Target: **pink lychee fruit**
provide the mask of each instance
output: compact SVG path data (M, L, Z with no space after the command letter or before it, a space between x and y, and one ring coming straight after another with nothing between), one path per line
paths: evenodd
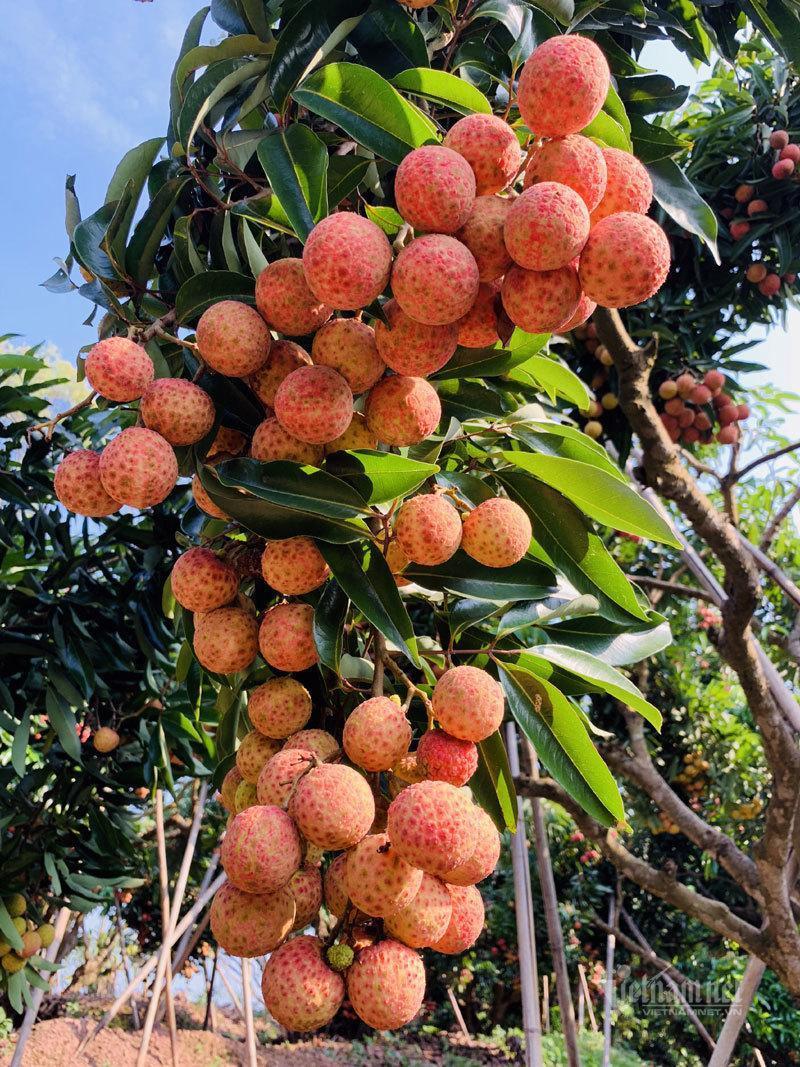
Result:
M365 307L378 297L388 283L392 257L391 249L386 235L375 223L354 213L341 211L322 219L310 233L303 250L303 267L309 287L318 299L338 310L357 310Z
M468 348L492 347L499 342L499 324L498 311L500 303L500 281L481 283L475 302L469 312L458 323L458 344Z
M150 357L144 348L127 338L115 336L103 339L95 344L88 353L85 363L85 375L92 389L105 398L115 402L125 402L139 399L154 378L154 366Z
M503 307L513 323L525 331L533 334L554 331L571 318L577 310L582 295L577 270L571 264L549 271L530 271L518 266L512 267L505 275L501 290Z
M263 657L271 667L286 672L304 671L318 662L318 655L313 632L313 622L314 610L312 606L304 603L287 603L274 606L265 613L258 631L258 643Z
M580 282L585 293L602 307L619 308L639 304L656 293L666 279L670 263L670 246L664 231L651 219L638 213L622 212L603 219L593 227L580 258Z
M384 696L374 696L357 705L347 718L343 732L343 748L349 759L358 766L370 772L389 770L407 751L411 742L412 731L403 709L396 701Z
M734 240L738 240L746 235L750 232L751 226L749 222L742 220L736 220L731 222L729 228L730 233Z
M283 887L270 894L256 894L243 892L227 881L217 892L212 903L210 914L211 929L219 945L232 956L250 958L261 956L274 950L292 930L296 909L295 901L288 887Z
M278 388L275 398L275 414L282 427L291 435L306 443L321 444L332 441L345 432L352 418L353 410L353 395L346 379L330 367L322 366L309 366L300 368L288 375Z
M385 372L385 364L379 353L373 328L354 318L337 318L320 329L313 340L312 351L314 364L328 367L339 373L347 382L353 394L359 394L370 388Z
M522 155L519 142L511 126L499 116L480 113L474 113L461 118L453 125L444 138L444 145L458 153L468 162L474 174L477 194L482 195L498 193L509 186L520 168Z
M219 426L214 439L206 454L206 460L210 461L213 457L223 455L227 457L240 455L247 448L248 438L242 432L226 426Z
M485 910L481 895L475 886L449 886L452 906L451 918L446 931L442 938L431 946L433 950L444 954L455 955L464 952L474 944L482 932L485 920Z
M452 903L449 889L441 880L423 872L419 888L415 896L406 906L386 917L384 924L386 933L412 948L418 949L429 947L443 937L447 930L452 912Z
M138 508L146 508L162 502L174 488L178 478L178 465L174 451L165 439L153 431L143 427L130 427L125 429L107 444L100 455L99 472L103 487L110 497L123 504Z
M344 998L345 987L344 978L329 967L325 959L323 942L317 937L302 935L287 942L271 954L264 968L262 979L262 992L265 1006L278 1023L290 1031L305 1032L316 1030L330 1022L336 1014Z
M717 442L724 444L733 444L739 439L739 428L734 424L730 424L722 426L715 436Z
M760 199L754 199L747 205L747 212L748 216L752 216L765 213L769 211L769 206L766 200Z
M423 872L406 862L391 845L386 833L366 835L349 853L346 870L346 881L349 898L354 905L369 916L383 918L404 907L415 897L420 885Z
M434 566L442 563L455 554L461 544L462 524L458 512L449 499L442 495L425 493L407 499L400 508L395 525L395 533L398 541L408 559L420 564Z
M439 679L434 687L432 702L434 715L444 730L456 738L477 742L484 740L498 729L503 719L504 711L504 697L502 688L494 678L482 669L467 665L462 665L448 669Z
M400 1028L410 1022L420 1010L425 992L425 971L422 961L416 952L400 942L387 939L368 946L361 951L347 973L347 992L354 1011L365 1024L377 1030L391 1030Z
M791 143L783 147L780 151L779 156L779 160L791 160L796 164L800 162L800 145Z
M276 417L271 417L260 423L254 433L251 445L251 457L264 462L289 461L306 465L320 466L322 461L322 449L317 445L302 441L285 430Z
M333 441L326 444L325 449L326 454L332 454L336 452L348 450L376 450L378 446L377 438L369 429L365 415L360 412L354 412L352 421L345 432Z
M423 378L400 375L393 375L384 378L373 387L367 395L365 407L368 428L381 443L403 447L417 444L432 434L441 420L441 404L436 390Z
M774 295L781 289L781 280L779 276L771 272L758 284L758 288L762 295L769 297Z
M394 578L399 588L411 583L402 577L402 573L410 562L403 549L397 541L393 540L389 545L386 554L386 561Z
M296 679L289 677L277 677L268 680L249 694L247 709L250 720L254 728L266 736L275 739L284 739L303 728L311 717L312 705L311 697L305 687Z
M417 750L417 758L428 779L447 782L458 787L464 786L476 771L478 764L478 753L475 743L456 738L440 729L433 729L426 732L420 740Z
M256 784L251 783L243 780L237 787L234 799L234 814L237 814L258 803Z
M190 612L208 612L228 604L236 595L238 588L238 578L233 568L208 548L194 547L182 554L173 567L171 574L171 589L176 601Z
M382 308L388 323L377 320L375 324L375 337L379 353L384 363L398 374L425 378L439 370L450 360L458 344L458 322L441 325L428 325L418 322L403 311L395 299L391 299Z
M521 116L526 125L539 137L561 137L580 132L597 116L606 98L610 83L610 74L607 62L599 47L589 38L572 34L556 36L545 41L537 47L525 63L519 80L517 100Z
M222 804L229 813L234 813L235 807L234 803L236 791L239 785L243 780L242 776L238 769L234 764L226 774L220 787L220 796Z
M448 783L428 780L407 786L389 804L387 830L391 843L409 864L440 877L467 860L474 850L475 819L474 806L466 794Z
M320 762L327 762L338 758L341 753L341 748L338 742L331 734L324 730L314 728L299 731L291 735L284 744L284 749L301 749L311 751Z
M504 497L495 497L484 501L469 513L464 521L462 535L462 546L465 552L477 561L487 566L497 568L508 567L522 559L527 551L532 537L532 530L530 520L524 510L516 503Z
M781 150L789 144L789 136L787 132L782 130L775 130L770 134L769 141L770 147L777 150Z
M288 375L298 368L311 365L311 358L304 348L295 342L286 339L273 342L267 362L247 379L247 383L265 407L274 408L275 395L280 384Z
M480 282L489 282L500 278L513 263L506 247L503 232L506 219L512 200L497 196L478 196L475 201L469 216L463 227L455 235L471 252L478 266Z
M591 212L591 222L593 226L604 217L621 212L647 213L653 197L653 188L651 179L644 165L630 152L604 146L602 153L605 162L607 176L605 192L600 202Z
M280 749L280 742L265 736L256 730L252 730L241 741L236 753L236 764L245 782L256 786L261 771L265 765Z
M54 477L54 487L57 498L66 509L76 514L96 518L107 516L116 512L120 506L119 502L111 497L104 487L100 475L100 453L89 450L78 450L66 454L57 467Z
M395 262L392 274L392 290L395 300L408 315L418 321L430 325L442 325L455 322L468 312L474 302L480 281L477 263L468 248L454 237L441 234L428 234L418 238L402 249Z
M525 172L523 184L525 189L539 182L556 182L570 187L582 198L589 212L593 211L601 201L605 192L607 177L606 162L600 147L588 138L578 134L572 134L565 137L554 139L543 144L533 156Z
M475 849L469 859L459 866L447 872L443 877L448 884L463 886L476 884L486 878L494 871L500 856L501 840L495 824L485 810L476 805L474 812L476 819Z
M337 919L341 919L344 915L349 903L347 876L347 865L350 853L346 852L337 856L328 867L323 879L325 905L329 912Z
M197 443L210 432L214 424L215 410L213 402L207 393L192 382L178 378L161 378L151 382L141 398L140 413L145 426L161 434L171 445L182 446Z
M439 145L425 145L408 153L397 168L394 186L395 203L400 214L415 230L431 233L452 234L464 224L470 212L476 193L476 179L468 160L452 148Z
M290 257L272 261L258 276L255 289L255 298L258 311L272 328L286 336L304 336L314 332L332 316L332 309L317 298L308 286L302 259Z
M247 304L232 300L223 300L209 307L201 316L196 328L196 340L201 358L214 371L232 377L245 377L253 373L267 361L272 341L268 327L256 310Z
M573 189L555 182L542 182L532 186L513 202L506 219L504 233L507 249L516 263L526 268L538 271L553 270L571 263L580 253L589 235L589 213L583 200Z
M206 670L220 674L229 674L248 669L258 653L258 628L255 618L241 607L222 607L195 617L194 651L197 659Z
M582 292L577 309L569 319L557 328L558 333L564 334L584 324L596 310L597 304Z
M198 474L193 474L192 479L191 488L194 501L197 507L209 516L222 520L228 520L229 516L214 502L203 485Z
M796 164L794 160L790 158L783 158L774 164L771 170L772 177L777 180L785 180L791 177L795 170Z
M747 280L754 284L756 284L761 281L767 276L768 270L766 265L762 262L754 262L747 268L746 273Z
M230 824L222 841L220 856L222 866L230 883L243 892L256 894L273 893L287 884L301 864L301 846L297 830L290 816L279 807L255 805L237 814Z
M313 844L325 849L338 850L352 847L369 831L375 816L375 804L369 784L356 770L341 764L323 764L314 768L301 778L289 803L289 811L303 836Z
M302 595L316 589L326 581L330 574L328 566L313 540L305 536L297 536L288 539L268 542L263 553L261 562L263 579L276 591L287 596Z
M259 804L273 804L285 809L300 778L318 763L313 753L306 749L282 749L264 764L259 775L257 783L257 796Z
M306 865L296 872L292 877L287 887L294 899L296 913L292 929L301 930L316 921L322 902L322 877L317 866Z

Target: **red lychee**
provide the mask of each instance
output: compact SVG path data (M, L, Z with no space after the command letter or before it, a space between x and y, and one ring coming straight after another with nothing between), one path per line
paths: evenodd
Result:
M395 203L400 214L416 230L431 233L452 234L464 224L470 212L476 193L476 180L471 166L461 154L441 145L425 145L408 153L397 169L394 186Z
M458 511L445 496L434 494L420 494L406 500L399 510L395 525L395 534L400 545L408 559L420 564L433 566L443 563L456 552L461 542L462 526Z
M142 427L129 427L112 439L104 448L99 458L99 472L103 487L110 497L123 504L138 508L146 508L162 502L174 488L178 478L178 465L174 451L165 439L153 431Z
M341 211L322 219L311 232L304 247L303 266L308 285L318 299L338 310L358 310L370 304L385 288L389 278L392 256L390 245L383 231L368 219L350 212Z
M375 805L371 789L365 778L352 768L339 764L324 764L314 768L301 778L289 803L289 811L303 836L313 844L327 850L339 850L352 847L369 831L375 816Z
M385 696L375 696L357 705L347 718L343 732L343 745L348 758L357 765L370 772L389 770L407 751L411 742L412 732L404 711L398 703Z
M368 428L380 442L401 447L416 444L432 434L441 420L441 403L435 389L423 378L400 375L392 375L383 379L373 387L367 395L365 407Z
M539 137L561 137L580 132L597 116L606 98L610 82L610 74L607 62L598 46L588 38L572 34L552 37L540 44L526 61L519 79L517 101L523 121Z
M600 202L591 213L591 221L592 227L604 217L621 212L632 212L646 215L653 197L653 187L649 174L641 162L629 152L605 146L601 152L605 161L607 178L605 192Z
M589 235L589 213L582 198L570 187L554 182L541 182L531 187L513 202L506 219L504 233L507 249L516 263L526 268L538 271L553 270L571 263L581 251Z
M504 226L512 201L499 196L478 196L475 201L469 216L463 227L455 235L471 252L478 266L480 282L489 282L500 278L513 263L504 240Z
M447 872L443 877L448 884L463 886L475 884L487 877L493 872L499 859L501 846L500 836L491 818L483 809L476 805L474 811L476 822L475 847L469 859L459 866Z
M467 886L449 886L452 908L451 918L446 931L442 938L432 946L433 950L445 954L455 955L465 951L475 943L483 929L485 918L485 910L480 892L473 885Z
M314 363L331 368L345 378L353 394L359 394L370 388L385 372L385 364L379 353L374 330L368 325L354 318L337 318L320 329L313 340L312 351Z
M444 138L444 145L463 156L474 172L477 195L498 193L510 185L518 171L521 163L521 148L513 129L500 116L478 113L474 113L461 118L453 125Z
M329 967L325 960L323 942L316 937L303 935L295 938L278 948L269 958L264 968L262 979L262 992L265 1006L278 1023L291 1031L306 1032L322 1028L334 1017L344 998L345 985L342 977Z
M603 219L593 227L580 258L580 282L585 293L602 307L619 308L639 304L657 292L666 278L670 263L670 246L666 236L658 224L646 216L630 212L622 212Z
M499 342L499 327L498 310L500 303L500 282L496 281L491 283L481 283L475 302L467 315L458 321L458 344L468 348L492 347Z
M260 273L256 282L255 298L258 311L273 329L288 336L304 336L312 333L331 317L332 309L317 298L308 286L302 260L298 258L284 258L272 262Z
M383 308L388 325L377 319L375 325L375 338L378 350L384 363L398 374L425 377L439 370L450 360L457 346L459 326L456 322L440 325L428 325L418 322L403 311L396 300L389 300Z
M213 900L210 913L211 930L219 945L231 955L244 958L261 956L274 950L292 929L295 918L296 908L292 893L285 886L270 894L255 894L241 891L229 882L219 889Z
M312 606L304 603L289 603L275 605L265 613L258 631L258 642L262 655L269 665L278 670L291 672L304 671L318 662L318 654L313 633L313 622L314 610Z
M323 458L322 449L317 445L302 441L285 430L276 417L271 417L259 424L254 433L251 445L251 457L264 462L289 461L307 465L320 466Z
M538 333L554 331L574 316L578 308L581 297L581 287L575 266L567 265L551 271L530 271L518 266L512 267L505 275L501 290L502 302L506 312L513 323L528 333Z
M418 321L430 325L440 325L455 322L469 311L477 294L480 279L477 263L468 248L453 237L442 234L429 234L418 238L402 249L395 262L392 274L392 290L395 300L408 315Z
M171 574L171 589L176 601L190 612L208 612L228 604L236 595L238 588L238 578L234 569L208 548L195 547L182 554L173 567Z
M392 802L388 811L387 831L392 845L412 865L439 877L468 860L474 849L475 817L472 804L467 795L448 783L426 780L409 786L401 791Z
M387 933L403 943L417 949L429 947L443 937L447 930L452 912L452 902L448 887L439 879L424 872L419 888L413 899L403 908L386 917L384 925Z
M287 376L278 388L275 398L275 414L282 427L291 435L306 443L321 444L332 441L345 432L352 418L353 410L353 394L345 378L334 370L324 366L300 367Z
M523 183L525 189L539 182L556 182L570 187L582 198L589 212L593 211L601 201L606 190L607 174L606 162L601 148L588 138L576 133L544 143L533 156L526 170Z
M287 884L301 864L300 840L294 823L288 814L277 806L255 805L237 814L230 824L222 841L220 859L230 883L243 892L256 894L273 893Z
M70 511L76 514L96 518L110 515L119 510L120 503L111 497L104 487L100 475L100 454L89 450L78 450L65 455L56 469L54 477L54 490L59 501Z
M299 536L281 540L268 542L264 550L261 563L264 580L275 590L287 596L302 595L316 589L326 581L330 574L328 566L313 540L305 536Z
M458 787L465 785L476 771L478 764L478 753L475 743L456 738L440 729L426 731L420 740L417 750L417 758L428 779L444 781Z
M434 688L432 699L434 715L444 730L456 738L476 742L484 740L498 729L503 719L504 711L504 697L502 689L498 682L482 669L467 665L449 668L439 679Z
M498 568L510 566L522 559L528 549L532 536L531 520L519 505L504 497L495 497L484 501L469 513L464 521L462 536L462 547L467 554L486 566Z
M258 653L258 630L256 619L241 607L222 607L195 617L194 651L197 659L206 670L221 674L229 674L248 669Z
M286 677L278 677L269 680L251 692L248 699L248 714L253 727L266 736L277 739L284 739L303 728L310 718L312 707L311 697L303 685L294 678Z
M404 1026L414 1018L421 1008L425 990L425 972L420 956L409 947L395 940L384 940L363 949L347 972L347 990L353 1009L365 1024L379 1030L391 1030Z
M124 337L110 337L97 342L90 351L85 362L85 374L91 388L105 398L115 402L125 402L139 399L154 378L154 368L151 358L143 347Z
M214 424L215 410L213 402L207 393L192 382L178 378L161 378L152 382L145 391L141 399L140 412L145 426L163 436L172 446L184 446L198 442L210 432Z
M274 408L275 395L280 384L288 375L298 368L311 365L312 361L310 355L297 343L285 339L273 342L267 362L246 380L265 407Z
M406 862L391 845L386 833L367 835L349 852L345 875L349 898L355 906L369 916L383 918L406 906L415 896L420 886L423 872Z
M305 749L283 749L266 762L260 772L257 783L257 798L259 804L270 804L286 808L297 783L303 775L316 765L316 758L313 753Z
M233 377L245 377L253 373L267 361L272 339L267 325L255 309L246 304L232 300L223 300L209 307L201 316L196 329L196 338L200 356L207 365L219 373Z

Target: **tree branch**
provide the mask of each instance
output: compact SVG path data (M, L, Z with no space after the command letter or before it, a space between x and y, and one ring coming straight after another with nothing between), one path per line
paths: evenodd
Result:
M786 499L777 513L770 521L766 527L759 544L759 548L764 552L768 551L772 543L777 535L782 524L788 517L793 509L800 501L800 484L794 490Z
M733 470L723 478L723 483L729 485L733 485L759 466L773 461L800 448L800 440L789 444L757 458L742 468Z
M628 577L634 582L641 585L647 586L680 596L697 599L716 604L716 598L706 591L689 585L626 572Z

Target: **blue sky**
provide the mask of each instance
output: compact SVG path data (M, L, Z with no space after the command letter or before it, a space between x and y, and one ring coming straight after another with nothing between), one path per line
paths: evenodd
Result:
M65 255L68 246L63 224L63 191L65 174L77 173L77 191L85 215L101 205L113 167L128 148L165 130L169 77L186 23L201 5L200 0L155 0L151 4L122 0L27 0L6 8L0 53L0 82L9 159L0 176L3 240L0 249L0 333L19 332L28 342L47 341L56 345L68 359L94 338L94 329L81 325L91 306L76 295L52 295L38 285L56 269L51 257ZM784 389L800 388L797 366L800 313L792 312L789 333L776 328L752 356L770 367L761 378ZM683 81L697 78L691 67L670 46L656 47L646 53L649 64ZM210 23L209 40L218 31Z

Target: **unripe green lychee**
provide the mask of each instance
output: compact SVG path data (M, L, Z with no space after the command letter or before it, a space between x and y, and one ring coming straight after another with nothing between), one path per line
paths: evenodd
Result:
M242 780L237 787L234 799L234 803L233 814L238 814L242 811L259 803L256 786L249 782Z
M342 943L338 943L333 945L328 949L326 954L328 962L334 971L341 972L347 970L353 962L355 955L352 948L348 945Z
M227 772L222 782L219 790L221 803L228 813L235 813L235 798L237 789L243 778L235 763Z

